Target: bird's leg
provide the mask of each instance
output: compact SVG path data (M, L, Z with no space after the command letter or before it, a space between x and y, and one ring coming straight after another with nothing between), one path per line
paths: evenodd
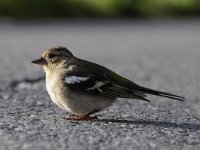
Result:
M76 121L74 120L81 121L89 121L97 119L97 117L96 116L92 117L88 114L84 115L80 115L72 114L68 117L70 118L66 118L69 120L73 120Z
M90 116L90 113L83 115L70 114L69 116L70 117L66 119L71 120L79 120L82 121L80 120L85 121L89 121L93 120L98 119L97 116L92 116L94 117Z
M79 116L75 114L70 114L69 116L69 120L71 117L71 119L76 118Z
M93 117L88 114L84 115L83 115L76 119L78 120L89 121L98 119L97 116L93 116Z
M71 115L70 113L69 117L65 118L68 120L78 120L76 119L80 117L80 115L72 114Z

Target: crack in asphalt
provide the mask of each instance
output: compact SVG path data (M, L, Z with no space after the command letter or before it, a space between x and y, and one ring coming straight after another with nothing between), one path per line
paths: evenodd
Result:
M32 84L37 83L45 79L45 77L39 77L34 79L26 78L25 78L21 80L15 80L11 81L5 90L13 90L17 88L20 84L24 83L28 84ZM2 89L0 89L0 92L4 90Z

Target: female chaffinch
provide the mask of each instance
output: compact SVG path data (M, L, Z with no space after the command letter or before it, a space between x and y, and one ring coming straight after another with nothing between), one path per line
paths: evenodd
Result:
M186 98L172 94L166 92L158 91L138 85L135 83L100 65L84 60L80 59L76 57L66 48L61 46L56 46L58 47L53 47L47 50L43 53L41 58L31 62L37 64L42 65L46 73L46 88L53 102L57 104L61 108L71 113L72 113L70 119L77 120L89 120L96 119L96 117L91 117L90 115L103 109L109 106L118 98L128 98L142 100L150 102L145 98L146 94L150 94L169 98L182 101Z

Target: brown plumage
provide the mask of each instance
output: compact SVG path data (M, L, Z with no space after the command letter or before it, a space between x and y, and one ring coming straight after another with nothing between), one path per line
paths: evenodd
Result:
M184 101L184 97L179 96L169 93L155 90L137 85L137 84L100 65L84 60L80 59L76 57L68 50L64 47L58 46L49 49L45 51L40 59L34 61L32 62L43 66L46 73L46 87L49 94L53 102L63 109L74 114L71 119L83 120L92 119L89 115L96 112L101 110L109 106L118 98L128 98L149 101L146 97L146 94L150 94L170 98L175 100Z

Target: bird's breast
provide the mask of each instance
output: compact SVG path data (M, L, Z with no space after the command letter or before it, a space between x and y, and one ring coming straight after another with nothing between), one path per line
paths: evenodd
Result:
M61 94L62 89L62 85L61 87L60 82L62 81L58 80L60 79L52 76L51 77L47 76L46 77L46 87L47 91L50 96L50 97L54 103L58 105L58 106L63 109L67 109L69 108L66 108L63 102L64 100ZM67 110L69 111L71 110Z

